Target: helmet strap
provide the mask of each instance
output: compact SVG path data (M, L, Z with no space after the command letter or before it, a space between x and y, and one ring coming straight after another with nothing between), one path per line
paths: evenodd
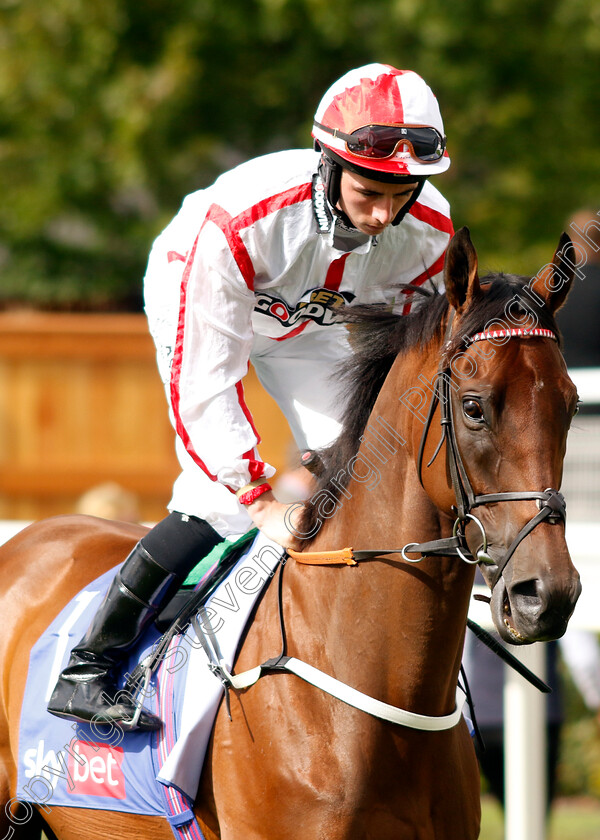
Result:
M340 192L342 168L340 164L323 152L320 159L318 172L325 187L327 199L332 209L335 210L340 197Z

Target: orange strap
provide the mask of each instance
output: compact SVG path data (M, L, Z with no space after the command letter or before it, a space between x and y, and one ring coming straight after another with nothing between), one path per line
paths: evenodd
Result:
M297 552L287 548L287 554L296 561L304 564L315 565L328 565L337 564L356 565L357 563L354 557L353 549L349 547L343 549L323 552Z

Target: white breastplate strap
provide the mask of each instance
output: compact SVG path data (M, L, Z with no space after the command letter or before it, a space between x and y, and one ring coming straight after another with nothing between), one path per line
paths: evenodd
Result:
M264 671L275 670L287 670L345 703L376 717L409 728L426 731L442 731L454 727L460 720L465 700L465 692L458 685L456 692L456 707L452 713L444 716L427 716L404 710L373 698L355 689L300 660L284 656L274 664L270 663L266 666L259 666L238 675L230 675L221 661L220 668L226 680L234 688L240 690L250 687L262 676Z

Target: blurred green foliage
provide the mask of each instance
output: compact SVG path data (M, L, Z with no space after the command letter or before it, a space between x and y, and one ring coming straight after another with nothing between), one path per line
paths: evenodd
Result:
M558 791L565 796L588 795L600 800L600 734L597 721L588 715L565 724L561 736L561 759L558 770Z
M452 202L455 225L470 224L484 266L533 273L547 260L569 213L583 204L600 205L598 140L600 123L600 0L455 0L450 4L436 0L350 0L337 4L322 0L107 0L97 4L79 0L0 0L0 181L4 190L0 210L0 301L29 300L45 306L137 307L147 254L153 238L177 210L184 195L211 182L219 172L247 158L282 148L310 145L311 116L325 88L349 68L375 60L419 71L437 93L446 125L453 168L434 182Z
M586 707L582 697L575 685L569 670L565 663L561 660L560 669L565 718L561 733L560 753L557 771L557 794L564 796L590 796L600 802L600 710L592 711Z

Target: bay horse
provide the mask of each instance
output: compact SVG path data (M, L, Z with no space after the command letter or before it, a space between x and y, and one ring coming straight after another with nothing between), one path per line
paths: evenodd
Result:
M280 586L268 586L242 642L235 668L238 674L276 655L281 647L280 609L288 654L383 702L426 716L445 716L453 711L476 561L492 588L491 609L499 634L510 643L523 644L562 636L581 588L566 545L560 481L567 433L578 399L560 352L554 314L567 297L573 273L565 234L552 261L532 280L499 274L478 277L476 254L466 228L453 237L446 256L445 295L431 293L412 314L399 316L371 306L350 314L355 350L345 428L333 449L324 455L316 489L294 530L303 540L299 559L351 545L356 553L346 564L316 565L288 560L282 568ZM475 840L480 826L479 772L465 719L444 731L421 731L380 720L289 674L265 675L250 689L232 692L230 721L222 704L216 720L195 807L206 840L318 840ZM143 532L142 527L67 515L31 525L0 549L2 634L0 640L1 834L2 838L38 839L41 825L9 801L15 789L18 727L30 648L50 621L84 585L121 561ZM55 806L44 818L58 840L138 838L168 840L173 834L163 818ZM365 559L367 549L379 556Z

